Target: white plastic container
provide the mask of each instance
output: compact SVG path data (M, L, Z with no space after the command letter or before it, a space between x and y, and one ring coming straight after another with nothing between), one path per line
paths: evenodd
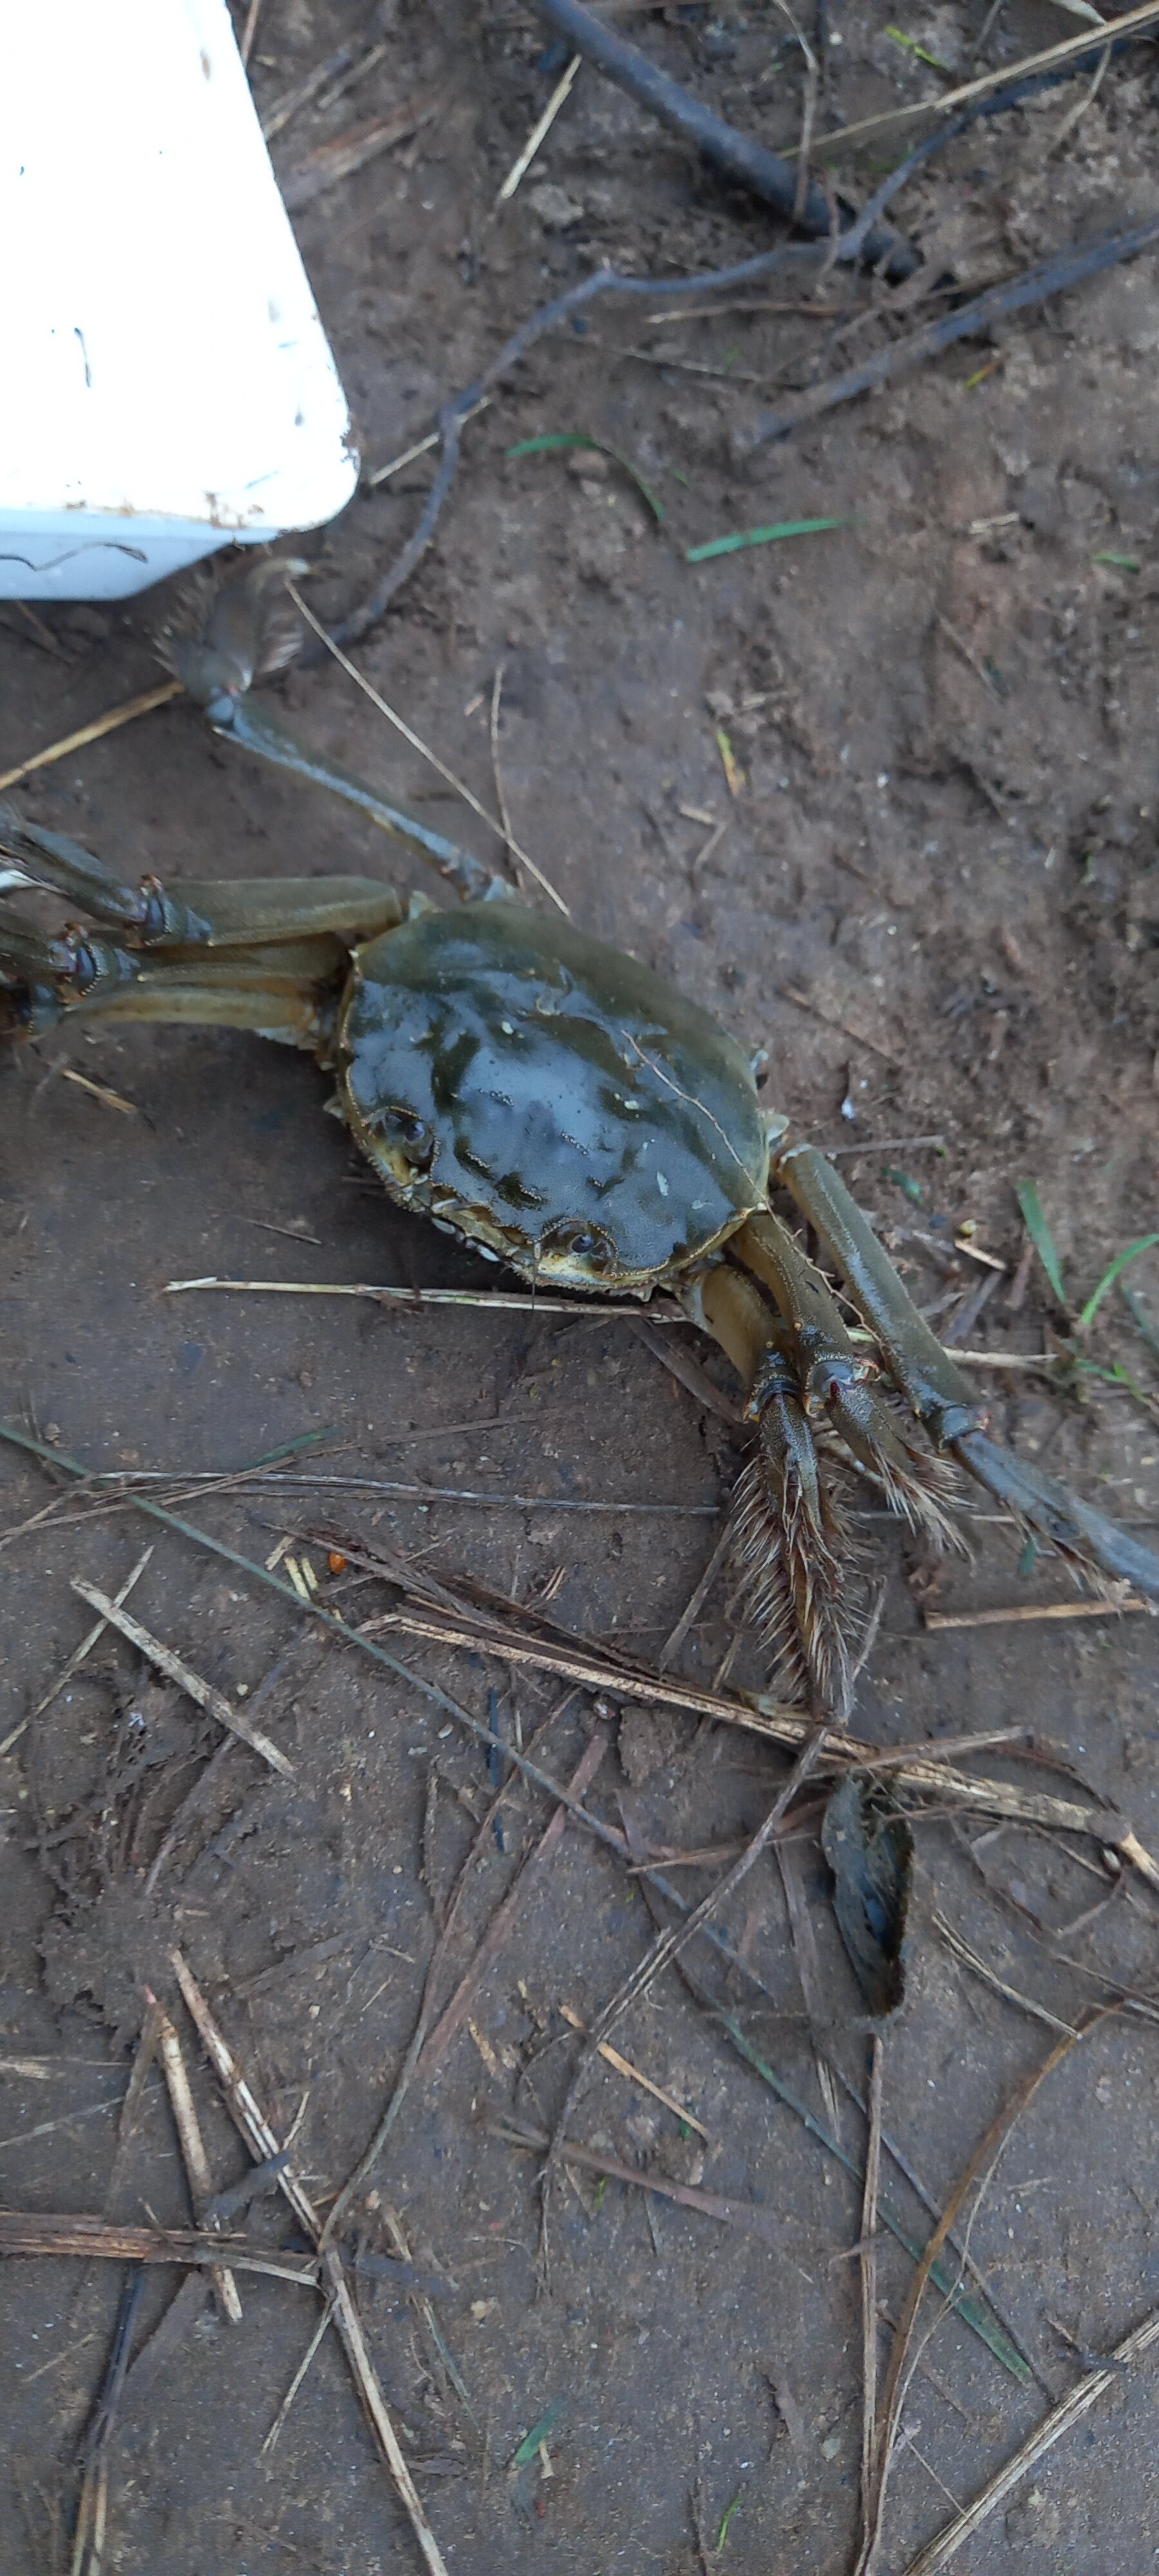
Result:
M346 403L265 147L224 0L0 0L0 597L106 599L135 592L230 542L259 541L329 521L352 496L358 469Z

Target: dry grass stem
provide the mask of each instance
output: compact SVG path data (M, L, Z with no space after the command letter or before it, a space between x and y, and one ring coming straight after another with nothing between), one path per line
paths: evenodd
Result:
M207 2268L220 2267L223 2251L222 2241L208 2230L155 2228L110 2222L97 2215L0 2211L0 2260L25 2256L110 2261L134 2264ZM234 2269L288 2281L293 2285L317 2288L320 2270L315 2258L290 2254L230 2236L224 2248Z
M288 211L298 212L338 182L356 174L371 160L409 138L433 120L445 102L445 91L416 99L384 116L374 117L317 146L298 167L281 180L281 194Z
M930 1631L989 1627L1046 1621L1067 1621L1114 1617L1130 1613L1155 1614L1153 1605L1129 1595L1122 1600L1075 1600L1046 1604L1022 1604L951 1613L928 1611L924 1613L924 1626Z
M700 2136L707 2145L711 2143L709 2132L689 2109L608 2043L599 2042L598 2053L603 2060L626 2079L647 2093ZM589 2027L575 2009L566 2003L561 2003L558 2008L562 2017L574 2031L587 2036Z
M887 127L919 117L942 119L983 96L987 96L1094 51L1099 37L1093 27L1080 34L946 92L935 98L907 103L885 113L837 129L818 138L813 150L825 153ZM1119 17L1103 21L1100 32L1105 42L1112 43L1141 32L1159 20L1159 0L1145 0L1145 4Z
M417 1310L427 1305L472 1306L504 1312L529 1312L539 1315L564 1315L602 1322L614 1319L640 1320L639 1302L596 1301L534 1293L403 1288L393 1284L280 1282L207 1276L166 1282L162 1293L169 1295L202 1291L280 1295L366 1297L385 1304ZM681 1308L661 1305L651 1322L687 1323Z
M482 2433L466 2385L441 2331L430 2297L425 2291L411 2287L408 2296L413 2310L420 2316L450 2382L477 2432ZM414 2256L397 2211L385 2202L379 2214L394 2252L403 2263L413 2264Z
M517 1918L562 1840L568 1810L559 1805L496 1911L464 1975L426 2041L417 2062L417 2073L426 2079L434 2074L468 2017L485 1976L513 1930ZM581 1802L604 1757L609 1739L602 1726L592 1735L568 1784L569 1797Z
M390 706L315 617L291 579L284 587L307 624L341 667L399 733L506 845L565 917L570 917L568 907L537 863L510 837L503 824L487 811L468 786L454 774Z
M792 1948L813 2048L815 2070L831 2133L840 2139L840 2108L834 2076L824 2054L823 2037L828 2017L824 2005L822 1974L814 1924L805 1886L800 1843L778 1835L775 1854L787 1910Z
M908 2564L903 2576L939 2576L964 2541L973 2535L1048 2451L1090 2410L1097 2400L1118 2384L1121 2372L1137 2362L1159 2339L1159 2313L1152 2315L1114 2347L1104 2366L1092 2370L1057 2404L999 2472L961 2512Z
M371 491L426 454L441 445L441 433L436 429L395 458L368 474L364 479L365 488ZM474 407L463 414L463 425L491 406L491 397L485 395Z
M333 2308L335 2321L373 2434L412 2525L429 2576L447 2576L447 2570L402 2450L352 2301L338 2252L331 2246L321 2254L325 2283ZM234 2120L257 2163L280 2154L278 2141L181 1952L173 1952L173 1965L185 2001L205 2045ZM279 2187L314 2245L322 2249L322 2219L288 2163L278 2175Z
M808 1737L812 1723L803 1712L762 1696L754 1702L739 1701L647 1670L629 1668L592 1648L564 1649L543 1640L513 1635L484 1620L450 1620L431 1610L402 1608L365 1623L350 1642L391 1629L567 1677L581 1686L679 1709L693 1716L721 1721L796 1751ZM951 1748L932 1739L917 1746L882 1748L859 1739L828 1736L821 1768L840 1771L850 1764L891 1772L899 1789L972 1810L1067 1833L1085 1833L1121 1852L1150 1884L1159 1889L1159 1867L1129 1824L1115 1813L987 1777L977 1778L955 1771L944 1757ZM954 1739L953 1751L972 1750L986 1738ZM1021 1730L998 1730L997 1740L1016 1741Z
M1062 2020L1037 2001L1025 1995L1000 1976L994 1968L977 1954L961 1934L936 1908L932 1917L934 1929L952 1956L992 1990L1023 2012L1060 2034L1072 2038L1079 2036L1075 2026Z
M729 1553L732 1541L731 1529L726 1522L714 1546L704 1570L684 1609L661 1649L658 1661L658 1670L662 1675L674 1661L689 1631L696 1622Z
M129 1116L140 1114L137 1105L127 1100L113 1090L68 1066L60 1066L61 1078L81 1089L106 1107Z
M947 2197L941 2214L915 2268L893 2340L882 2403L875 2471L873 2512L853 2576L871 2576L880 2546L890 2473L900 2443L902 2410L912 2371L910 2356L918 2311L935 2262L971 2189L987 2176L1018 2120L1042 2085L1074 2048L1120 2008L1113 2005L1097 2008L1078 2029L1059 2038L1044 2060L1021 2081L975 2147Z
M670 1345L652 1330L652 1322L638 1314L631 1319L635 1335L702 1406L733 1427L741 1425L745 1419L742 1407L715 1384L701 1363L680 1344Z
M884 2041L879 2033L872 2038L868 2128L859 2251L861 2280L863 2371L863 2412L861 2466L861 2507L863 2536L867 2538L872 2526L877 2450L877 2241L884 2065Z
M4 791L40 769L52 765L91 743L101 739L126 724L170 702L185 691L182 682L170 679L118 706L0 775L0 791Z
M521 151L498 190L495 201L496 209L513 197L545 140L570 93L581 65L582 56L577 54L572 57Z
M384 2110L369 2143L332 2204L322 2235L323 2246L340 2226L350 2206L369 2179L417 2072L432 2075L461 2028L469 2021L470 2010L485 1973L506 1940L529 1887L560 1839L566 1809L560 1806L493 1917L464 1974L434 2027L434 2000L467 1879L479 1852L485 1847L506 1792L502 1789L482 1820L463 1867L428 1964L419 2010L408 2047ZM590 1742L565 1796L577 1805L607 1746L602 1730Z
M31 1723L45 1712L64 1689L105 1632L109 1623L102 1615L71 1655L54 1683L32 1711L0 1743L0 1757L9 1752ZM114 1608L121 1609L150 1561L154 1548L149 1545L114 1598Z
M333 2320L333 2301L328 2298L317 2321L305 2353L280 2404L276 2415L260 2447L259 2457L265 2458L274 2448L296 2397L307 2376L325 2334Z
M502 821L503 833L509 856L517 870L516 847L502 773L499 745L499 724L505 663L502 658L496 666L493 680L489 712L489 732L493 775L496 799Z
M122 2291L105 2373L85 2440L84 2467L69 2576L103 2576L107 2530L109 2449L124 2388L133 2330L144 2284L144 2273L137 2268L129 2276Z
M657 1933L647 1951L613 1995L589 2033L572 2076L550 2140L541 2179L541 2222L540 2267L545 2277L548 2265L548 2219L552 2184L566 2158L564 2152L567 2125L603 2043L628 2010L644 1998L663 1969L681 1958L695 1934L705 1928L719 1909L731 1899L773 1837L791 1801L815 1767L827 1740L826 1725L809 1719L791 1771L771 1807L738 1859L692 1911L676 1924Z
M158 2048L185 2166L194 2215L199 2224L205 2224L205 2210L213 2195L213 2181L178 2034L170 2018L161 2009L158 2030ZM212 2280L219 2305L227 2321L236 2325L242 2321L242 2306L233 2275L224 2264L213 2267ZM144 1990L147 2005L152 2006L158 2002L147 1986ZM218 2232L210 2220L211 2232Z
M121 1607L95 1587L74 1576L71 1588L132 1644L161 1672L209 1715L248 1746L285 1779L295 1778L294 1767L268 1737L252 1726L221 1693L205 1681Z
M733 2200L696 2186L682 2185L661 2174L632 2167L615 2158L566 2137L562 2140L561 2155L563 2163L656 2195L688 2209L760 2235L767 2242L781 2248L791 2232L789 2225L764 2204ZM513 2122L485 2122L486 2133L517 2149L541 2155L553 2144L546 2133L517 2127Z

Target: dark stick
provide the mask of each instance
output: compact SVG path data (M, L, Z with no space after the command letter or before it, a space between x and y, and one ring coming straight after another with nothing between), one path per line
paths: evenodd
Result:
M724 269L668 280L625 276L610 267L595 271L530 316L502 346L473 384L450 398L437 414L436 425L443 448L439 466L413 535L368 599L332 629L332 640L344 646L357 641L382 617L388 604L414 571L432 537L457 472L462 426L489 389L516 366L540 338L601 294L653 297L730 288L764 279L783 265L802 260L814 265L822 254L814 244L785 244ZM306 668L324 659L325 645L315 639L305 647L301 659Z
M540 15L606 76L731 181L741 184L813 237L827 240L831 229L830 203L822 187L810 182L798 209L798 171L789 163L736 130L694 98L606 24L596 20L580 0L537 0ZM872 229L862 238L862 255L870 265L882 264L890 282L899 282L920 266L920 254L889 229ZM854 223L853 209L838 205L842 230Z
M144 2287L144 2271L137 2265L128 2273L122 2292L104 2377L86 2437L83 2476L71 2562L72 2576L99 2576L103 2561L107 2505L107 2457L126 2376L132 2334Z
M1087 54L1058 69L1031 75L964 109L959 117L930 133L882 183L855 220L823 254L815 244L785 244L724 269L664 280L624 276L610 267L596 271L532 315L502 347L475 384L444 404L435 422L444 448L439 468L411 539L368 599L333 630L333 640L344 645L358 640L382 617L389 602L410 577L430 542L458 470L461 429L477 401L523 358L538 339L600 294L675 298L693 292L723 291L767 278L786 263L822 258L842 264L869 255L869 242L879 215L919 167L978 121L1007 112L1028 98L1072 78L1106 51L1095 41ZM306 668L322 662L326 646L312 639L301 657ZM793 195L797 180L789 169Z
M783 411L764 415L749 432L738 435L733 444L737 456L746 456L770 441L866 391L935 357L959 340L977 336L999 318L1038 304L1153 245L1159 237L1159 214L1138 225L1052 257L881 350L860 366L811 389Z

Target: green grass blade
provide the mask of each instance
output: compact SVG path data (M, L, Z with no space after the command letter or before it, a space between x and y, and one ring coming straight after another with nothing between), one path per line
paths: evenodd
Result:
M607 457L630 479L658 524L665 520L665 510L658 496L639 468L629 458L591 433L576 431L562 431L543 434L514 444L505 451L507 458L512 459L570 449L593 450Z
M1152 1232L1123 1249L1110 1265L1082 1309L1078 1319L1078 1329L1083 1332L1088 1328L1105 1296L1127 1266L1143 1253L1159 1245L1159 1232Z
M773 542L838 529L852 523L848 516L786 521L726 535L688 549L685 555L686 562L693 564L748 548Z
M727 2540L730 2525L742 2502L742 2494L738 2492L725 2510L719 2528L715 2550L718 2555L723 2551Z
M566 2401L562 2397L551 2401L536 2423L521 2441L509 2464L511 2469L516 2470L529 2466L536 2457L541 2444L546 2440L562 2416Z
M1025 1224L1057 1301L1065 1309L1068 1303L1056 1249L1035 1183L1031 1180L1017 1183L1016 1194Z
M727 2036L734 2049L785 2106L789 2108L859 2185L863 2179L862 2170L807 2108L750 2041L732 2014L709 2007L710 2017ZM965 2291L952 2266L938 2258L931 2267L930 2280L1013 2378L1026 2386L1033 2375L1022 2355L976 2299ZM915 2263L920 2259L922 2247L908 2234L883 2196L878 2201L878 2222L889 2230Z

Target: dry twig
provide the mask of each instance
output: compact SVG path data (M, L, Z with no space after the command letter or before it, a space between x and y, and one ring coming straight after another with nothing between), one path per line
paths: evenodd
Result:
M31 1723L44 1713L65 1688L105 1632L109 1623L103 1615L70 1656L58 1677L32 1711L0 1743L0 1757L9 1752ZM114 1608L121 1609L150 1561L153 1551L152 1544L143 1554L114 1598Z
M902 2409L912 2370L909 2359L919 2307L934 2264L972 2187L987 2176L1015 2124L1040 2087L1077 2044L1119 2009L1114 2005L1097 2008L1076 2030L1061 2037L1042 2062L1021 2081L977 2144L953 2186L912 2277L893 2340L882 2403L871 2510L854 2576L872 2576L881 2540L888 2483L899 2440Z
M71 755L75 751L102 738L139 717L169 703L184 692L184 683L174 679L168 680L114 708L0 775L0 791L5 790L37 771Z
M739 456L745 456L833 408L927 362L960 340L976 337L1007 316L1035 306L1152 247L1159 238L1159 214L1134 226L1102 236L1069 251L1059 252L909 334L886 344L864 363L811 388L778 412L766 414L733 441Z
M158 2047L185 2166L194 2215L199 2225L209 2224L215 2233L214 2223L206 2219L206 2209L213 2196L213 2181L178 2034L168 2015L159 2006ZM224 2265L216 2265L212 2272L213 2285L223 2314L230 2323L236 2324L242 2321L242 2308L233 2273ZM147 2005L154 2008L158 2000L147 1986L143 1989Z
M324 2279L332 2304L335 2322L377 2444L408 2515L430 2576L447 2576L446 2565L430 2525L401 2447L354 2307L339 2254L332 2245L321 2254ZM280 2154L279 2142L264 2115L181 1952L173 1952L173 1963L182 1994L203 2040L234 2121L256 2162ZM311 2242L322 2251L322 2219L288 2163L278 2174L278 2184Z
M863 2359L863 2413L861 2467L861 2504L863 2535L868 2536L872 2519L876 2453L878 2304L877 2297L877 2240L884 2063L884 2043L880 2032L872 2036L868 2131L861 2219L860 2263L861 2281Z
M218 1723L247 1745L286 1780L295 1778L294 1767L266 1735L255 1729L224 1695L205 1681L116 1602L80 1578L73 1578L72 1589L133 1645L161 1672Z
M1115 2346L1104 2364L1084 2377L1048 2414L1007 2463L964 2509L909 2563L904 2576L938 2576L965 2540L974 2534L1038 2462L1118 2381L1119 2375L1159 2341L1159 2314L1153 2314Z

